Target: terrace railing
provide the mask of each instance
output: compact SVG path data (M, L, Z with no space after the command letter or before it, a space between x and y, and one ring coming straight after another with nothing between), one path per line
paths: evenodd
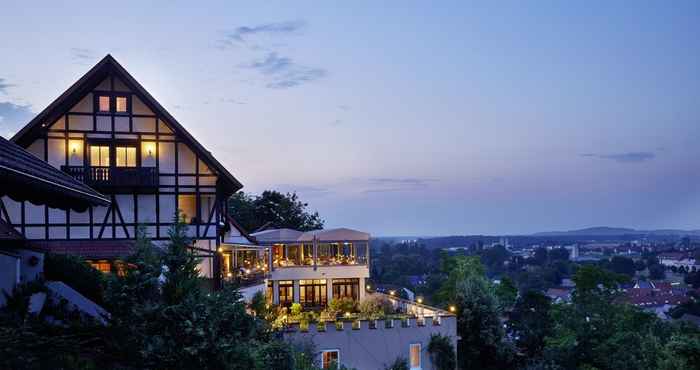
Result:
M157 168L151 167L102 167L80 166L62 166L61 169L75 178L80 181L99 190L112 190L128 188L156 188L159 183L159 176Z

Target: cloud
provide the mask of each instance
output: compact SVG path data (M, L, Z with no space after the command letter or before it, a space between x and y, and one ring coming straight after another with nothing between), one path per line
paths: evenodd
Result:
M237 100L232 98L220 98L220 100L218 100L222 103L225 103L241 105L245 105L246 103L242 101Z
M0 78L0 93L7 93L7 88L15 86L15 85L8 83L4 78Z
M328 74L325 69L319 68L309 67L297 64L291 58L279 56L277 52L269 52L265 58L253 62L244 66L256 70L267 77L266 87L270 88L279 89L289 88L298 86L304 83L315 81L324 77Z
M259 70L262 74L270 75L286 71L293 67L293 64L290 58L284 57L280 57L276 52L272 52L267 55L265 59L253 62L249 67Z
M96 53L92 49L82 48L71 48L70 53L73 60L76 64L82 64L80 65L90 64L97 59Z
M338 119L335 120L329 123L332 126L340 126L343 122L342 120Z
M415 191L425 189L429 187L431 183L439 181L435 179L425 178L374 178L369 180L370 187L362 192L367 193L394 192L405 191Z
M282 192L295 192L302 195L310 197L323 196L331 193L331 189L327 187L314 186L310 185L278 184L275 188Z
M222 46L231 46L238 43L247 43L250 38L254 36L265 35L283 35L296 33L305 27L306 23L303 21L285 21L283 22L270 23L253 26L242 26L237 28L233 31L226 33L223 40L221 40Z
M656 157L656 153L652 152L644 151L638 152L629 152L609 154L605 154L587 153L581 154L582 157L587 157L603 159L611 160L620 163L637 163L646 162L652 160Z
M34 115L29 105L18 105L8 102L0 102L0 135L7 137L12 135L29 122Z

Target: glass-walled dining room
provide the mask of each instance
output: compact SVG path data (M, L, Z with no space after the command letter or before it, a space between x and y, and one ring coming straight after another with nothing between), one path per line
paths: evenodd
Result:
M317 266L361 265L366 265L368 261L369 250L369 242L364 241L360 242L324 242L310 243L288 244L274 244L272 247L272 263L274 267Z
M222 245L220 249L222 275L229 280L237 280L242 282L249 281L256 281L262 279L269 271L269 250L263 247L253 246Z

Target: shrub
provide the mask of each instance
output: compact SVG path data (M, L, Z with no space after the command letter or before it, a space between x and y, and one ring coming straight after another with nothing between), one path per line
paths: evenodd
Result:
M395 359L395 360L392 364L385 366L385 370L409 370L409 365L407 360L403 358L399 357Z
M254 312L256 316L261 317L267 317L268 307L267 300L264 293L258 290L252 297L250 305L250 309Z
M291 307L291 315L292 317L297 318L301 316L302 311L302 307L300 303L293 303Z
M333 299L329 305L327 309L331 312L336 312L336 314L340 313L351 312L357 312L357 302L351 298L340 298L338 299Z
M441 334L432 334L427 349L430 354L432 363L434 364L436 370L454 370L456 366L456 357L454 348L449 337Z
M44 276L47 281L61 281L92 301L101 305L103 302L103 286L104 278L101 272L95 269L85 262L82 258L70 255L61 255L48 253L45 257L44 268Z
M390 302L386 299L382 297L378 296L371 296L359 303L359 312L361 313L362 317L371 320L375 320L380 319L384 317L393 311L393 307Z

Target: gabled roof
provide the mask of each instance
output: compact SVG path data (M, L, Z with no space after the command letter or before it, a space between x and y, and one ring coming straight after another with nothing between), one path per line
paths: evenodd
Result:
M40 113L15 135L11 140L26 147L42 132L42 124L52 123L76 104L83 96L91 91L111 73L118 77L128 87L142 99L147 106L166 120L168 125L172 127L176 134L181 136L192 145L193 149L199 154L203 161L215 169L219 174L219 180L227 196L241 189L243 185L207 150L154 98L109 54L91 69Z
M45 204L52 208L71 209L81 212L86 210L90 205L101 206L106 206L110 204L108 198L67 174L55 168L31 154L19 146L0 137L0 177L2 181L0 188L0 196L8 196L16 201L27 200L36 205L41 205Z
M241 237L231 239L241 239L240 243L247 244L256 245L258 240L250 234L232 217L229 215L225 215L229 230L227 230L231 236L237 234L233 232L234 228ZM225 239L224 242L228 242Z

